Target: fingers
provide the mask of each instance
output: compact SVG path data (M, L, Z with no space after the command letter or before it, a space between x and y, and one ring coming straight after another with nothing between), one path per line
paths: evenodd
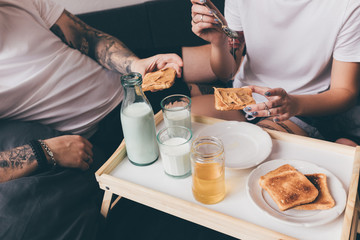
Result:
M199 1L193 1L192 11L191 12L192 20L191 22L192 26L192 30L196 35L200 36L204 30L209 29L213 29L219 31L217 32L221 32L219 25L220 26L219 20L213 15L215 14L221 19L223 23L227 23L225 19L215 6L209 1L204 5Z
M290 118L291 116L290 112L294 112L291 106L291 100L289 96L285 90L281 88L276 88L272 89L267 87L263 87L251 85L246 87L250 88L254 92L262 95L266 97L268 101L264 103L255 104L247 106L245 110L247 113L257 117L272 117L273 121L277 122L286 120Z
M245 108L245 111L252 116L257 117L268 117L272 119L272 121L277 122L285 121L291 117L285 106L274 106L274 103L269 101L270 102L263 102L258 104L250 105Z
M210 9L206 6L202 4L198 3L200 2L196 2L194 3L193 1L193 4L191 8L191 15L193 19L195 16L196 15L206 15L210 17L211 15L212 17L213 12L209 11L212 9Z
M219 34L220 35L224 34L223 33L222 30L218 26L211 23L200 22L195 24L192 20L192 32L196 35L203 38L207 41L212 42L209 40L205 39L203 33L205 32L209 33L210 30Z
M192 18L192 24L207 23L209 23L205 26L208 26L210 23L210 27L214 27L213 24L217 24L218 22L216 18L214 18L211 14L210 16L205 14L195 14Z
M173 63L168 63L162 68L172 68L176 70L176 77L179 78L181 77L182 73L182 68L181 68L177 65Z
M256 93L266 96L269 95L265 93L273 89L271 89L267 87L263 87L252 85L248 86L246 86L252 90L252 92Z
M87 147L88 146L90 148L94 147L93 146L90 141L89 141L85 138L82 137L82 142L83 140Z
M91 166L87 163L83 161L79 164L81 165L78 167L83 171L85 171L89 169L90 167Z
M93 157L90 155L84 152L84 154L82 154L82 161L80 161L80 167L82 170L86 170L89 169L90 165L92 165L93 161Z
M80 164L80 168L83 170L87 170L89 167L93 162L93 153L92 149L93 145L85 138L81 137L81 140L83 144L79 143L80 153L82 160L82 162L85 162L85 164L83 163Z
M182 67L183 65L183 61L181 57L176 54L170 53L172 54L161 54L157 56L160 56L160 60L167 62L171 62L177 64Z
M78 168L84 171L88 170L93 163L93 154L92 149L89 145L85 144L85 140L83 143L86 145L82 146L79 143L78 156L79 157L75 157L73 161L73 166L74 168Z
M272 89L268 88L264 93L264 95L268 97L272 96L276 96L283 97L287 95L287 92L282 88L274 88Z
M155 68L152 70L157 70L167 68L169 67L175 69L177 77L180 78L182 74L183 60L176 54L160 54L155 56L154 56L156 60L155 63Z
M192 3L193 4L191 9L192 15L193 18L196 14L201 14L209 16L213 16L214 12L221 20L225 21L225 19L215 5L209 0L205 1L197 0L193 0Z
M90 154L89 154L85 151L79 150L77 156L74 156L74 157L70 166L67 167L79 168L83 171L88 170L93 163L93 159L92 150Z
M83 140L85 145L84 147L84 151L89 157L93 158L93 154L92 150L93 146L88 140L84 138Z
M56 138L48 139L49 144L54 152L54 156L59 166L73 168L78 168L82 170L87 170L93 162L93 153L92 149L93 145L86 139L78 135L64 135Z

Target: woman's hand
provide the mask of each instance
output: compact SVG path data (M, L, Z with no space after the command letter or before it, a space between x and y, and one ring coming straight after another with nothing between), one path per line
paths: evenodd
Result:
M250 112L253 116L260 117L272 117L274 122L284 121L298 114L298 104L296 99L287 93L284 89L280 88L276 88L272 89L266 87L252 86L247 86L255 93L260 94L264 96L268 99L268 102L258 103L259 104L248 105L245 109L246 112Z
M64 135L66 136L61 136L44 140L53 153L57 164L63 167L72 168L78 168L82 170L87 170L93 162L93 158L92 145L88 140L78 135Z
M132 71L141 73L144 76L146 73L155 71L166 68L172 68L176 70L177 77L180 78L182 74L183 61L182 60L177 54L159 54L148 58L140 59L134 62L132 67Z
M214 12L221 20L226 26L228 24L223 16L213 3L209 0L204 1L198 0L191 0L192 4L191 14L192 18L191 25L192 23L192 30L196 35L209 42L216 45L222 45L227 42L227 36L222 32L221 25L218 21L213 15ZM203 4L206 3L206 5Z

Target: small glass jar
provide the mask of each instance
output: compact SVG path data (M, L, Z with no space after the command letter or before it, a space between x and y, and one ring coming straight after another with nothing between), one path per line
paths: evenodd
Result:
M223 200L226 194L225 181L225 158L223 145L220 139L210 136L203 136L193 141L191 149L192 180L192 191L195 198L198 201L205 204L214 204Z

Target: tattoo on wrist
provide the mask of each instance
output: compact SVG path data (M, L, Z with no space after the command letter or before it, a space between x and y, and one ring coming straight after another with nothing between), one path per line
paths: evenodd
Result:
M22 169L24 165L29 164L36 160L35 156L30 146L28 145L23 145L25 146L18 147L14 149L8 151L0 152L0 168L7 169L5 168L18 169Z

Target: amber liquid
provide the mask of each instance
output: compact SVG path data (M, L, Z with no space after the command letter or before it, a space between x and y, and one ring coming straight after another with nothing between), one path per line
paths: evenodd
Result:
M220 163L197 163L193 166L193 171L192 175L193 181L193 185L192 189L195 199L200 202L206 204L214 204L219 202L224 199L226 193L225 186L225 181L224 166Z

